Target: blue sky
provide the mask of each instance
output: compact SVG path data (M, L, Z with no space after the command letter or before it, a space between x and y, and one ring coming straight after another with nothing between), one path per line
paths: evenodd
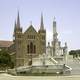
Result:
M52 40L52 24L54 15L56 17L57 25L57 30L59 35L58 36L60 41L62 41L62 44L63 46L66 41L67 43L70 51L70 49L80 49L80 0L0 0L0 40L11 40L13 39L14 23L17 16L18 9L20 14L20 19L21 25L23 28L23 32L27 29L30 24L30 21L32 21L32 23L35 29L38 30L40 26L40 20L41 12L43 12L44 19L44 23L47 33L47 42Z

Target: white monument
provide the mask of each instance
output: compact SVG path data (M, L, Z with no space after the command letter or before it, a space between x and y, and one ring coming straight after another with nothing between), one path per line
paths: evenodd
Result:
M53 56L54 58L55 59L60 61L60 59L63 59L64 63L66 63L68 50L67 47L68 49L66 41L64 47L61 46L61 42L59 41L57 37L58 35L56 25L56 21L54 16L53 25L53 41L51 42L51 46L49 42L48 43L47 49L46 50L46 54L49 56Z

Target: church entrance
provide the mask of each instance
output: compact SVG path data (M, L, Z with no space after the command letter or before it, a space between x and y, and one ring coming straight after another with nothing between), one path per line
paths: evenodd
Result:
M27 46L27 51L29 55L30 59L29 60L28 65L32 65L32 57L36 52L36 45L34 45L31 41Z

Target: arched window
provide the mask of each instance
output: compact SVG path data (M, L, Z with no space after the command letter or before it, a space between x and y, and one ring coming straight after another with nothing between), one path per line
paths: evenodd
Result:
M33 53L33 43L31 41L30 46L30 53Z
M27 53L32 54L36 53L36 45L33 45L33 43L31 41L30 44L27 45Z
M34 44L34 53L36 53L36 46Z

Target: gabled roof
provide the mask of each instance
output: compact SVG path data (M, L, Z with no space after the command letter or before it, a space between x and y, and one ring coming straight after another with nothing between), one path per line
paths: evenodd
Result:
M28 32L33 32L37 33L38 32L34 29L33 25L28 26L30 27L25 31L25 33Z
M8 41L0 40L0 47L10 47L13 43L13 41Z

